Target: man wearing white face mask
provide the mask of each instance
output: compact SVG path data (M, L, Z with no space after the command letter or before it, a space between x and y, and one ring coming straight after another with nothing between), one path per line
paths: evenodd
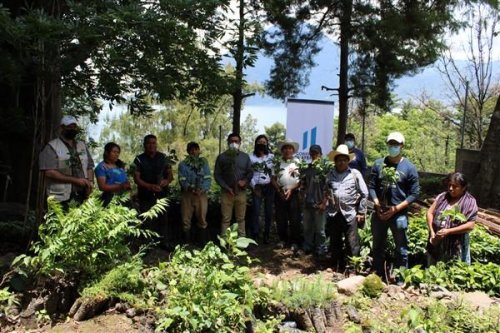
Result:
M354 154L355 158L349 163L349 168L359 170L361 174L364 178L366 175L367 165L365 156L362 150L356 147L356 142L355 137L353 133L347 133L344 138L345 145L347 146L350 154Z
M238 133L232 133L228 135L227 141L229 148L218 156L215 163L214 174L215 181L221 186L221 207L222 221L221 223L222 229L221 231L223 235L229 227L234 209L236 221L238 224L238 232L239 236L245 236L246 191L245 191L252 178L253 174L249 155L239 150L241 138Z
M377 274L381 277L385 277L384 256L386 248L387 232L390 227L396 246L396 258L395 267L408 267L408 240L407 236L408 220L408 206L418 198L420 188L416 167L406 158L401 155L405 140L403 135L398 132L391 132L387 138L388 156L377 160L373 166L369 181L369 194L375 205L376 212L372 215L371 229L373 236L373 264Z

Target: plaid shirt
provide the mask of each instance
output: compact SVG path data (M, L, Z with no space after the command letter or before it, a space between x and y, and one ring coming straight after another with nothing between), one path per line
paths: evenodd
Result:
M361 174L358 170L348 168L345 172L339 173L334 169L328 174L327 181L329 189L330 189L334 199L334 207L329 206L329 214L333 216L340 212L344 217L348 223L354 221L357 214L365 214L367 209L367 205L368 189Z

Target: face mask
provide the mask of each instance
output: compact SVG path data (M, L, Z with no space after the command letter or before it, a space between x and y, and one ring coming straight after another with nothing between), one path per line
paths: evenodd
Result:
M389 156L394 157L400 155L401 151L401 147L399 146L389 146L388 148Z
M62 132L63 137L69 140L73 140L76 136L78 134L78 130L76 129L67 129Z
M239 144L234 142L233 142L229 144L229 148L234 150L238 150L239 148Z
M266 144L257 144L255 145L255 149L258 153L259 151L264 153L265 154L269 153L268 152L268 148Z
M354 141L345 141L345 143L349 150L350 149L354 148Z

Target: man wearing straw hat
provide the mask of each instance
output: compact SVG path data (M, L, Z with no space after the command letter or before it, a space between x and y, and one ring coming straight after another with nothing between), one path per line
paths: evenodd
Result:
M293 156L299 148L299 144L289 139L278 143L278 149L281 153L281 157L278 163L275 163L273 171L272 183L276 191L275 202L276 218L279 240L278 247L282 248L289 245L295 253L300 249L301 237L300 212L300 205L298 191L300 182L298 164L299 160Z
M344 271L346 264L346 256L359 256L360 252L360 241L358 231L358 224L363 224L365 220L365 216L367 209L367 204L368 190L361 173L357 170L349 167L349 163L354 159L355 155L349 152L348 146L342 144L337 147L337 149L329 153L329 158L335 163L335 167L328 175L327 180L328 186L331 192L331 199L329 213L329 218L331 223L330 234L333 266L339 271ZM343 241L344 236L347 249L344 252Z

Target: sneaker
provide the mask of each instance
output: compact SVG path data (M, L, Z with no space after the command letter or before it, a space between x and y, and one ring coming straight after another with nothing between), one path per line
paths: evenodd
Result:
M285 243L281 241L277 243L276 246L277 249L284 249L285 247Z

